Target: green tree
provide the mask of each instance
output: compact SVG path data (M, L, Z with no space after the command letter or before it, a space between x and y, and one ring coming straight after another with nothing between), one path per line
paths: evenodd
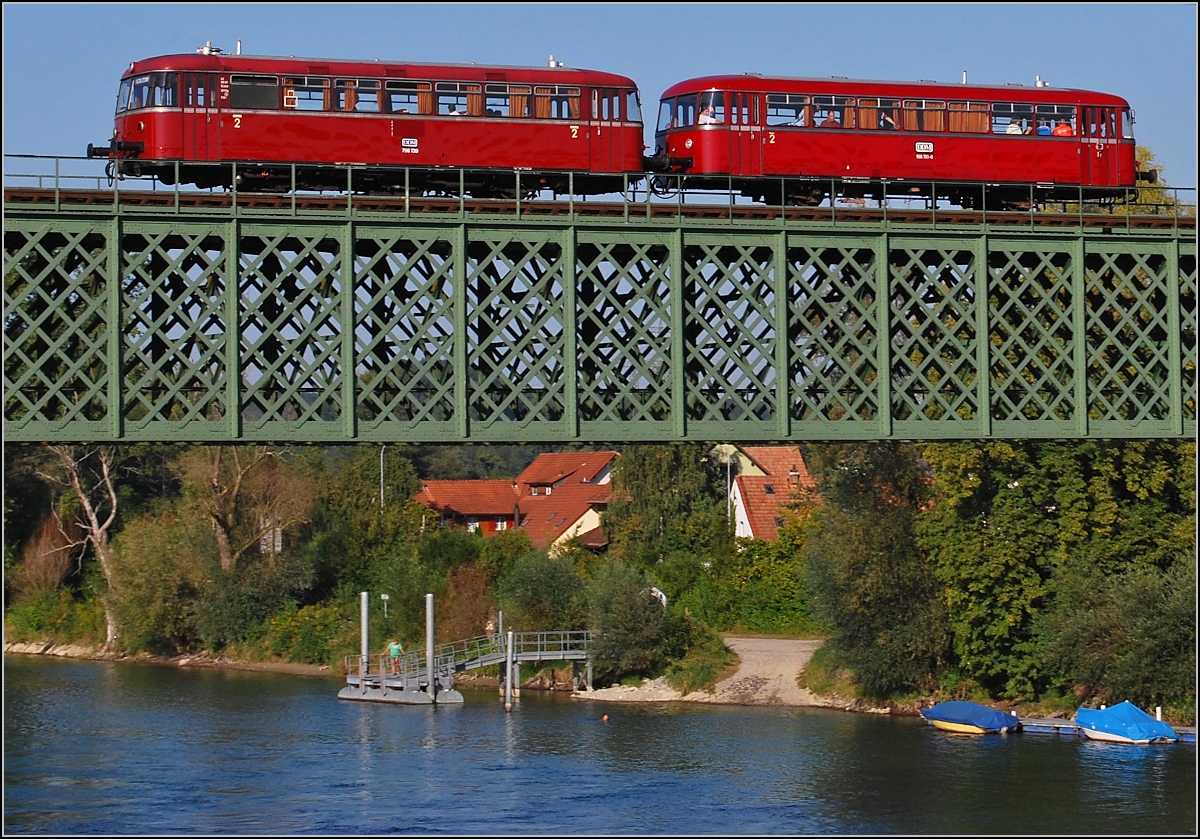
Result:
M584 583L577 572L573 558L567 556L551 558L544 551L532 551L514 562L497 582L497 592L506 615L506 625L523 631L574 630L585 628L587 617Z
M113 604L122 632L122 646L131 653L146 650L158 653L183 652L193 648L200 640L197 623L203 595L216 568L217 549L211 525L201 519L168 511L161 514L146 514L128 524L114 540L114 582Z
M931 688L939 668L948 658L950 637L939 584L931 564L917 548L912 521L922 500L924 477L913 445L886 442L878 443L811 446L804 456L817 481L821 504L811 507L813 533L808 544L808 566L812 604L816 618L830 630L829 653L839 666L851 669L859 689L866 695L880 697L897 692Z
M732 550L732 530L727 520L723 473L718 475L719 468L702 446L679 444L666 446L630 446L614 464L612 474L612 498L602 518L602 527L610 542L609 550L614 559L633 563L645 569L651 569L674 555L707 556Z
M666 607L651 591L650 582L642 570L618 562L607 562L588 583L589 625L599 633L593 644L591 652L599 667L599 678L620 679L629 675L650 675L665 662L669 640L669 627Z
M924 445L921 450L932 465L937 490L934 502L918 516L919 543L932 559L943 584L959 669L997 695L1028 699L1051 685L1070 690L1070 678L1093 679L1095 667L1075 662L1066 670L1056 637L1061 630L1078 637L1082 625L1094 624L1097 635L1107 637L1113 612L1093 602L1108 586L1107 582L1140 567L1164 572L1181 553L1194 555L1195 501L1194 443L1176 441L1144 441L1056 443L994 442Z

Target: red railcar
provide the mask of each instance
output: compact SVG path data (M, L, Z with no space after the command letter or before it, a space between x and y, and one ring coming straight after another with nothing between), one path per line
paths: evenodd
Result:
M154 176L165 182L179 181L204 186L230 186L235 161L241 185L280 189L291 183L293 168L300 188L346 189L346 173L313 164L352 163L369 167L355 172L355 190L426 189L502 195L515 192L516 172L522 169L521 188L540 187L586 194L621 190L623 174L643 171L643 129L636 85L626 76L566 67L552 59L547 67L429 64L231 55L206 45L194 54L168 55L132 62L120 82L113 137L108 146L87 148L89 157L111 157L116 174Z
M730 189L761 200L816 204L833 194L858 198L938 194L966 207L980 203L987 184L987 201L1011 206L1080 197L1081 187L1089 199L1120 198L1140 179L1151 180L1153 173L1140 173L1136 167L1132 109L1124 99L1108 94L1038 85L989 86L945 83L851 80L843 78L777 78L746 74L695 78L671 86L662 96L656 134L657 169L687 175L686 182L700 188Z

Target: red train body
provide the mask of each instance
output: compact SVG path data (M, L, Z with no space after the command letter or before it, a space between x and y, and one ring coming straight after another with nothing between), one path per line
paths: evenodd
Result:
M1033 184L1038 200L1078 198L1081 186L1089 197L1120 197L1138 181L1132 110L1123 98L1103 93L1038 86L990 86L841 79L774 78L746 74L696 78L676 84L663 93L656 133L656 153L661 169L687 175L688 183L719 189L732 188L757 198L817 204L837 187L846 196L926 195L933 181L944 182L954 202L969 206L979 201L983 190L953 184L989 184L988 196L1010 203L1029 202ZM812 178L783 184L781 178Z
M192 54L162 56L131 63L121 82L110 145L88 148L89 157L111 157L112 175L153 176L164 182L232 187L235 162L240 189L313 188L381 192L404 190L511 196L537 189L600 195L657 174L657 182L739 192L762 201L816 204L826 199L932 195L965 206L1021 206L1053 200L1120 198L1152 174L1137 171L1132 108L1118 96L1038 85L1034 87L764 77L754 74L714 76L679 82L662 95L654 155L646 158L638 92L632 79L610 73L564 67L552 58L548 67L503 67L228 55L208 46ZM345 171L329 164L357 164L350 184Z
M534 186L568 189L568 173L575 174L574 190L583 194L621 190L623 173L642 171L644 140L637 90L632 80L612 73L566 68L557 62L542 68L397 63L231 55L206 47L193 54L169 55L133 62L121 79L112 141L108 147L89 147L89 156L112 156L119 174L152 176L173 184L178 160L180 181L205 186L230 186L232 168L230 162L279 164L238 168L242 185L281 188L291 184L291 164L298 164L296 178L301 188L346 189L345 173L304 164L353 163L384 167L377 171L359 171L353 188L373 191L405 188L404 172L395 167L410 167L408 188L503 194L515 191L515 170L541 173L540 184L527 176L521 190ZM476 170L460 183L460 169Z

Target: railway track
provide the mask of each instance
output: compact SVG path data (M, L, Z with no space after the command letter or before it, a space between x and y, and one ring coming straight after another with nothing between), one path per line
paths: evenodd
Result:
M887 223L947 226L977 226L982 224L1042 228L1084 228L1110 230L1196 229L1196 217L1166 212L1131 213L1118 206L1106 213L954 210L848 206L822 207L785 207L751 204L716 204L656 202L603 202L599 201L459 199L447 197L237 193L237 208L293 212L374 212L413 215L438 214L522 217L567 216L638 220L702 219L752 221L820 222L878 224ZM28 206L64 208L81 207L164 208L231 209L235 198L234 193L89 190L61 190L38 188L4 188L4 206Z

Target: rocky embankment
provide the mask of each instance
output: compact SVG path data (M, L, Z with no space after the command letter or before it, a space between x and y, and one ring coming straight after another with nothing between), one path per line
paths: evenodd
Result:
M107 654L96 648L71 644L60 645L53 642L16 642L4 644L5 654L27 654L98 660L114 660L187 667L202 667L232 669L260 672L272 672L295 675L331 677L340 675L324 665L296 664L284 662L253 662L233 660L225 657L202 654L178 656L158 656L146 654L134 656Z

